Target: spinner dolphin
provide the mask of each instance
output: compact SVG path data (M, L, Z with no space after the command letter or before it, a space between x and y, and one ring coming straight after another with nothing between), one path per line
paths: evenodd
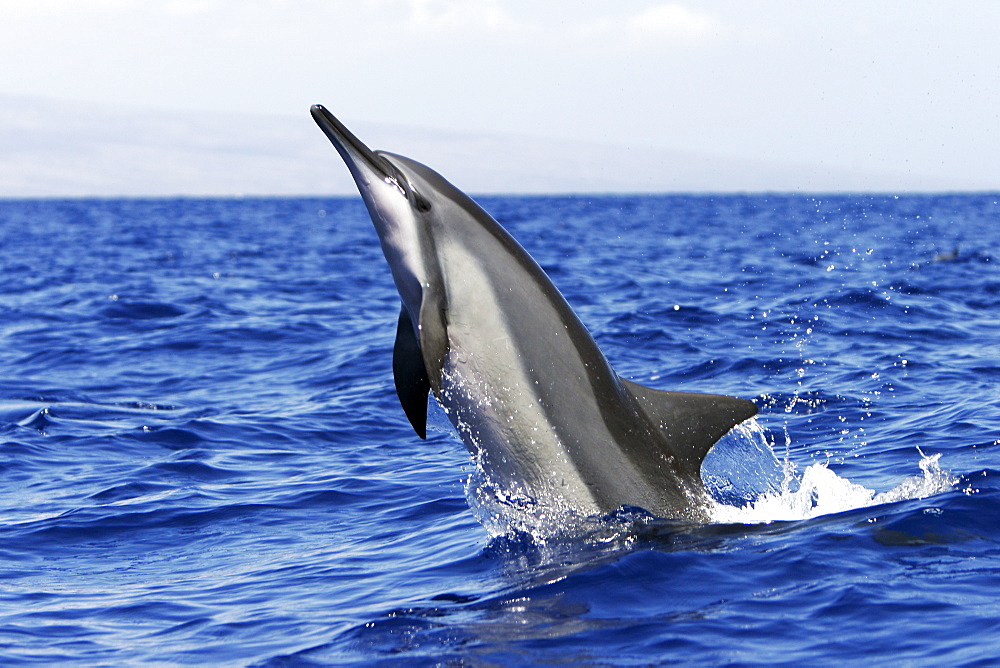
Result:
M704 521L709 498L700 478L701 462L710 448L733 427L757 413L754 403L730 396L662 391L642 386L619 377L565 299L526 251L473 200L427 166L403 156L369 149L321 105L311 108L312 116L347 164L372 219L401 300L392 364L397 394L410 423L421 438L426 436L428 394L433 394L492 484L510 489L534 502L587 515L612 512L623 506L637 506L662 517Z

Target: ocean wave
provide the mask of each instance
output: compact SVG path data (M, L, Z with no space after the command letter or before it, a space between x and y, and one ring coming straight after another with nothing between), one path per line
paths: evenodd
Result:
M0 571L1 663L265 665L406 663L788 663L991 663L995 661L996 516L1000 513L996 385L997 254L984 232L997 217L996 195L823 196L490 197L512 233L548 269L621 375L661 389L726 393L754 400L760 411L754 422L716 446L702 473L721 515L702 525L661 518L633 506L596 518L537 508L508 488L499 505L478 505L474 465L445 417L432 406L427 441L416 438L392 389L392 347L399 300L362 202L356 199L86 200L0 202Z

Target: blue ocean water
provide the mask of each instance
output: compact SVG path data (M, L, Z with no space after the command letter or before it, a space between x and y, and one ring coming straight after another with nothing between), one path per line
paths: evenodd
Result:
M716 446L705 475L720 503L717 522L692 527L627 508L573 533L513 529L478 502L474 468L444 416L433 413L426 443L414 436L394 396L389 362L399 301L360 199L132 200L1 201L0 232L0 663L261 665L428 664L827 664L842 661L924 665L994 664L1000 655L1000 196L986 195L825 196L723 196L483 197L479 201L532 253L578 311L621 376L664 389L726 393L753 399L761 410L753 425Z

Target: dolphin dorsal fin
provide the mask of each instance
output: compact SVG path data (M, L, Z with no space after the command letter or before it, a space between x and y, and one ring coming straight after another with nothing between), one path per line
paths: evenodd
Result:
M644 412L664 436L670 454L676 456L679 464L691 475L699 476L701 463L711 447L734 426L754 416L758 409L752 402L732 396L662 391L646 387L621 378L623 384L636 399Z
M393 353L393 365L394 382L398 398L406 415L418 436L422 439L426 438L427 404L430 385L420 345L416 336L411 319L404 305L400 310Z

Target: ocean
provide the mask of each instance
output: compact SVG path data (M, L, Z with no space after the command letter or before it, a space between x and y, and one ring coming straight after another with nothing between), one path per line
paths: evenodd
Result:
M684 524L630 508L570 528L512 517L482 501L474 465L439 409L431 412L427 441L416 438L394 395L390 360L399 300L360 198L0 200L0 664L213 666L786 664L995 665L1000 657L1000 195L764 195L483 197L478 200L539 262L588 326L620 376L661 389L732 394L755 401L760 415L716 445L702 472L717 505L708 524Z

